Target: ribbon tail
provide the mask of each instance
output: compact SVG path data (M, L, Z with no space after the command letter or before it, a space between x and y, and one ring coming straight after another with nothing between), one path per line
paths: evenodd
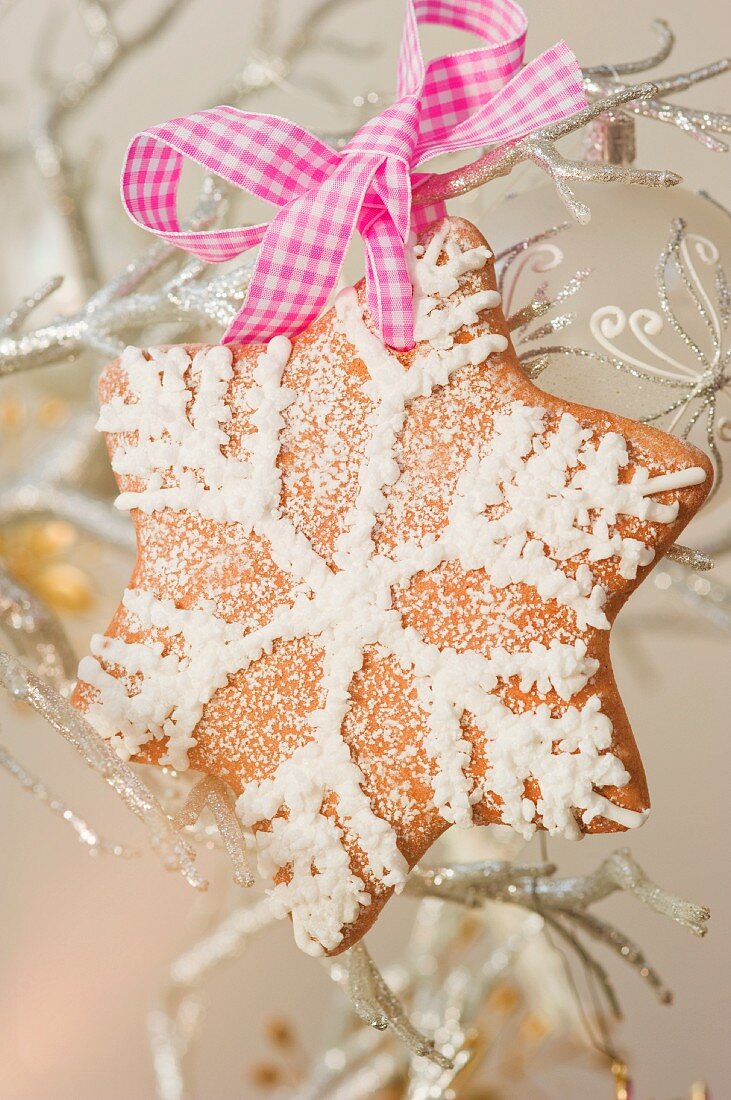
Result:
M410 230L411 196L411 183L408 165L397 159L386 159L379 167L373 178L371 203L376 196L380 202L370 209L364 209L359 220L358 229L364 241L366 261L366 298L369 311L386 344L399 351L411 349L414 343L413 291L405 252Z
M385 343L399 352L414 347L414 328L413 291L407 263L404 242L391 217L386 213L372 222L367 228L362 229L366 256L366 300L370 314Z

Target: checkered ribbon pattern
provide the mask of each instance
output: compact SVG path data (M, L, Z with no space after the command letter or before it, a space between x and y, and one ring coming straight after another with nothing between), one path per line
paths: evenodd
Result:
M342 149L335 150L289 119L222 106L169 121L138 134L128 148L122 176L122 199L132 220L166 240L208 262L225 262L260 244L245 303L224 336L224 342L264 342L278 334L295 335L319 315L335 287L350 240L357 229L364 241L368 309L386 344L400 350L414 346L412 290L404 252L409 233L445 213L436 205L412 208L412 192L431 177L415 169L440 154L467 149L508 145L541 127L586 107L578 61L563 41L523 66L527 18L515 0L407 0L395 103L366 123ZM177 191L184 157L278 208L273 220L256 225L191 232L182 230L177 215ZM478 35L487 45L438 58L425 66L417 32L423 22L451 26Z

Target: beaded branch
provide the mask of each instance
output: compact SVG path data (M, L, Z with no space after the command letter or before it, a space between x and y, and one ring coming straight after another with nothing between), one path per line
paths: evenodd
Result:
M657 88L652 84L641 84L623 89L594 102L583 110L561 121L544 127L506 148L487 153L466 167L432 177L414 194L414 205L421 205L461 196L494 179L507 175L520 163L529 161L548 174L559 196L574 217L581 223L587 223L591 216L589 207L576 198L569 182L604 183L621 183L661 188L676 186L681 180L675 172L646 170L622 166L567 159L554 147L557 141L591 122L601 115L626 103L653 96Z

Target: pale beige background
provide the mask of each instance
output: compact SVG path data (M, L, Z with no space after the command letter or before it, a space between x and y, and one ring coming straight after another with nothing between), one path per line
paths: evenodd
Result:
M149 855L129 865L90 859L58 823L0 774L2 933L0 937L0 1098L6 1100L146 1100L153 1095L144 1034L144 1016L169 959L191 938L197 906L180 880L165 877ZM674 1008L660 1008L634 977L611 962L628 1015L621 1039L635 1074L638 1100L681 1100L695 1078L707 1079L717 1100L731 1093L728 1033L728 807L729 639L648 585L625 613L615 643L617 673L648 769L655 808L649 824L631 840L635 855L659 881L713 907L712 933L702 944L625 899L611 901L604 911L633 932L677 994ZM127 65L80 122L79 139L100 139L96 217L110 274L140 242L120 213L115 182L124 146L134 130L206 104L246 51L250 5L244 0L193 0L166 40ZM271 932L250 957L214 983L199 1071L201 1099L224 1100L250 1096L244 1069L259 1053L258 1025L266 1013L300 1014L304 1038L315 1040L328 993L324 972L295 949L287 926ZM672 68L690 67L715 58L731 48L727 3L706 0L613 0L603 5L582 0L525 0L531 19L530 54L565 35L586 64L638 56L650 50L649 20L656 14L670 20L680 39ZM63 262L63 247L40 213L32 176L23 175L19 194L2 191L0 311ZM48 731L5 707L0 735L27 765L56 778L54 785L110 834L140 839L123 812ZM29 77L32 43L61 1L21 0L0 24L0 91L22 83L18 99L0 99L2 134L20 133L37 102ZM340 66L352 92L389 88L402 7L399 0L360 0L338 22L346 34L389 40L387 52L365 65ZM729 203L731 158L714 157L675 132L644 124L640 136L641 159L647 166L678 167L692 186L705 186ZM613 1094L608 1075L571 1076L564 1070L545 1078L546 1096L570 1100L603 1100ZM89 631L103 627L126 567L121 558L100 585L94 611L70 623L80 650ZM566 868L589 868L617 842L597 838L578 847L555 841L550 853ZM385 960L403 934L409 902L395 902L374 935L376 955ZM731 107L731 77L690 92L685 101L720 109ZM65 69L84 56L77 27L59 32L57 65ZM302 96L297 117L304 123L329 122L321 105ZM284 13L302 10L301 0L286 0ZM731 580L728 561L718 572Z

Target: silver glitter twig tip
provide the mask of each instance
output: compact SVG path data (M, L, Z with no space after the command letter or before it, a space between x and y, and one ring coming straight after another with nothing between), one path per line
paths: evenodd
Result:
M347 988L356 1013L364 1023L379 1030L384 1030L389 1026L414 1055L424 1057L444 1069L454 1068L452 1061L436 1049L433 1042L416 1029L411 1023L400 1002L388 986L372 959L364 943L360 942L348 950Z
M714 568L715 563L713 558L703 551L698 549L692 548L676 543L669 548L665 556L671 560L691 568L698 572L704 572L709 571Z

